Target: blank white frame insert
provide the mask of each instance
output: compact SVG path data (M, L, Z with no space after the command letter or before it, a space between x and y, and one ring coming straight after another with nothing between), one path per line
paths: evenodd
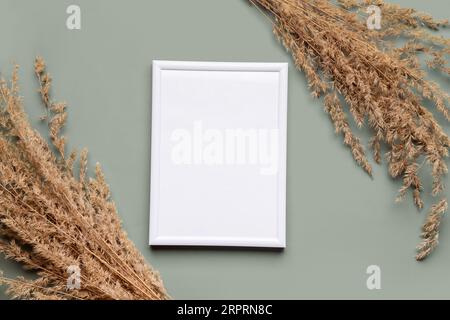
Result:
M153 61L150 218L150 230L149 243L153 246L223 246L284 248L286 244L285 234L286 218L286 141L287 119L287 63L239 63L205 62Z

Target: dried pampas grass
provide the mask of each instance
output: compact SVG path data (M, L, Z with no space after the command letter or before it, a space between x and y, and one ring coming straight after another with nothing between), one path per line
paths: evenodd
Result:
M448 170L446 162L450 140L426 105L429 101L443 117L450 121L450 111L447 106L450 101L450 96L435 83L426 79L426 73L419 60L418 53L425 54L428 67L450 76L450 69L447 65L447 56L450 52L450 40L431 33L427 30L436 30L447 25L447 21L434 20L431 16L379 0L338 0L339 5L329 0L248 0L272 21L275 34L292 54L296 66L305 74L314 97L324 96L324 105L338 133L343 135L344 143L350 148L355 161L371 176L372 169L359 138L352 132L347 115L352 117L358 127L369 126L372 132L370 144L375 162L382 163L382 147L387 149L386 160L390 175L394 178L403 179L397 200L402 201L410 190L415 206L421 209L424 205L422 194L424 189L420 173L425 163L431 168L432 180L430 191L434 197L440 195L444 187L442 180ZM424 260L436 247L440 220L447 207L447 201L443 200L431 208L424 226L424 240L418 247L417 260ZM370 5L377 5L381 10L382 30L369 30L366 23L366 8ZM403 46L396 46L396 40L400 37L407 41Z
M67 118L65 103L52 102L50 95L51 79L41 58L36 58L35 72L39 82L42 101L46 108L46 114L42 119L48 122L51 145L31 126L23 109L22 100L19 95L17 66L14 71L10 82L1 79L0 89L0 252L10 259L20 262L28 269L36 271L38 277L33 280L0 278L0 284L8 285L8 292L15 298L38 299L164 299L168 297L158 274L149 266L123 230L114 204L111 200L109 189L99 165L95 168L95 178L87 178L87 150L81 152L77 175L74 169L77 156L75 152L65 154L65 138L59 134Z

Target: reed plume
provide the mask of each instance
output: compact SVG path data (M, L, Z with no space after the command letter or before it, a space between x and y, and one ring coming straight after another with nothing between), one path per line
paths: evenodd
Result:
M426 107L429 102L446 120L450 120L450 112L447 106L450 101L450 96L435 83L427 79L427 67L450 76L450 69L447 65L447 57L450 52L450 40L429 32L447 26L448 22L434 19L429 15L378 0L340 0L336 3L328 0L248 0L273 22L274 33L292 54L296 67L305 74L313 97L323 97L325 111L329 114L337 133L342 134L345 145L349 147L356 162L372 177L372 167L366 155L364 146L352 130L349 122L351 117L358 127L368 126L373 134L369 144L375 163L382 163L384 147L387 151L385 157L390 176L403 181L396 200L401 202L410 191L415 205L420 209L424 206L421 173L424 164L428 164L431 169L432 183L429 188L433 196L441 194L444 188L443 179L448 170L446 162L450 139L440 126L432 112ZM439 223L433 223L432 231L426 231L425 242L418 246L416 260L423 260L436 248ZM369 30L366 21L365 11L368 5L377 5L381 10L382 30ZM430 220L439 221L447 206L442 202L432 208L423 228L429 230ZM426 55L426 67L420 63L419 54ZM396 45L396 40L400 37L407 40L404 45Z
M60 133L67 117L65 104L51 100L50 91L52 80L41 57L35 60L35 72L39 85L39 91L46 113L42 119L48 123L51 145L31 126L23 109L23 102L19 94L17 65L13 72L11 81L0 80L0 251L8 258L21 263L26 268L36 272L38 278L30 280L22 277L11 279L0 276L0 283L8 286L7 292L14 298L37 299L164 299L168 297L158 273L149 266L123 230L114 202L110 198L110 192L99 164L95 167L95 177L87 177L88 152L84 149L80 154L77 166L77 152L65 153L66 138ZM71 275L80 276L72 282Z

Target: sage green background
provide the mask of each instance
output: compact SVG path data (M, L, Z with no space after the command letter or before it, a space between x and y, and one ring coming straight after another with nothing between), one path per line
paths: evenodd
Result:
M419 213L409 201L399 204L394 203L395 194L400 184L389 179L385 166L375 166L374 181L355 165L350 154L334 131L320 101L311 98L303 75L295 70L289 55L274 38L269 22L244 0L129 0L125 1L97 0L48 0L42 1L0 0L0 68L5 75L9 74L13 62L19 63L22 89L27 109L34 124L45 131L37 119L41 113L32 66L34 57L39 54L45 57L54 80L55 98L69 103L69 119L66 131L72 148L89 147L91 164L101 162L129 236L145 256L161 273L169 293L175 298L185 299L242 298L274 298L278 299L343 298L450 298L450 221L446 219L442 226L441 245L429 260L419 264L412 258L425 212ZM283 251L243 249L193 248L151 249L148 245L151 109L151 59L217 61L289 62L288 172L287 185L287 248ZM393 1L427 11L440 18L450 18L450 2L439 0ZM66 27L66 7L71 4L79 4L82 12L82 30L69 31ZM370 291L366 287L366 267L372 264L380 265L382 272L382 289ZM0 259L0 267L9 277L21 273L20 266ZM450 88L448 79L437 78L446 88ZM444 123L446 131L450 133L450 125Z

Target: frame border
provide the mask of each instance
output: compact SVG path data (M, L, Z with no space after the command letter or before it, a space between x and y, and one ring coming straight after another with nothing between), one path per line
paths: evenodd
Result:
M248 63L226 62L202 62L153 60L152 98L151 161L150 196L150 212L149 245L154 246L218 246L286 248L286 188L287 134L287 99L288 77L288 63ZM159 236L158 231L159 196L160 192L158 187L160 178L159 174L160 166L159 162L161 119L161 73L165 70L208 71L236 71L259 72L279 72L278 118L279 140L279 157L280 161L278 173L278 187L277 238L247 238L225 237L175 237Z

